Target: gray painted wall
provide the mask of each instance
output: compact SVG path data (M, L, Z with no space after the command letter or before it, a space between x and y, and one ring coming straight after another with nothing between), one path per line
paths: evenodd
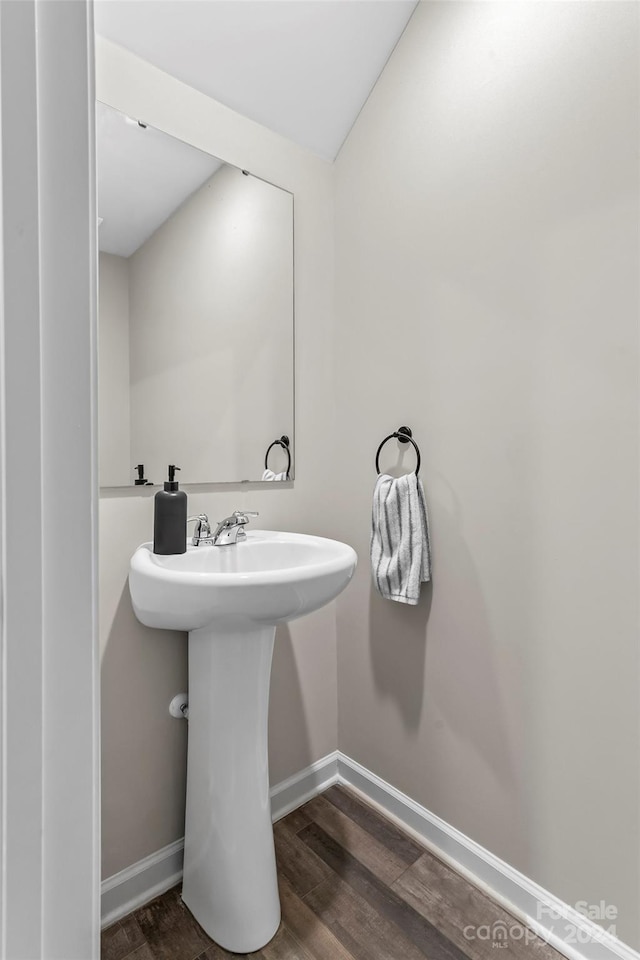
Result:
M342 416L358 428L358 444L345 436L340 448L342 534L364 556L368 540L374 450L384 434L408 422L421 447L433 535L434 581L415 610L381 600L371 589L366 561L338 605L339 748L567 902L605 900L619 909L618 935L638 947L639 868L638 523L638 8L636 4L421 3L336 161L337 402ZM386 464L398 456L389 443Z

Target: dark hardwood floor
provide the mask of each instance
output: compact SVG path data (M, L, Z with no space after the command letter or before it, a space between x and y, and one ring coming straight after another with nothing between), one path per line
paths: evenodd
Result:
M277 823L274 828L283 920L275 938L259 951L245 956L267 960L485 960L499 956L498 947L509 960L561 960L557 952L523 928L518 921L349 790L335 785ZM236 956L214 945L182 903L178 886L103 932L101 960L219 960Z

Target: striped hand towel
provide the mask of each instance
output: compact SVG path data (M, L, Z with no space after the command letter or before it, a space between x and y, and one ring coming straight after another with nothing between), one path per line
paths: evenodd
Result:
M431 579L431 561L428 520L424 489L421 480L413 473L396 478L383 474L378 477L373 496L371 547L371 560L373 581L380 594L385 598L413 605L418 604L421 583Z

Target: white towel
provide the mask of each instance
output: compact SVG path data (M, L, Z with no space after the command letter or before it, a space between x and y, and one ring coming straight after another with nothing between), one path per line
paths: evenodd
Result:
M286 472L276 473L266 468L262 477L262 481L284 481L288 480Z
M396 478L383 474L378 477L373 496L371 547L371 560L373 581L380 594L385 598L413 605L418 604L421 583L431 579L431 561L428 519L424 489L420 479L413 473Z

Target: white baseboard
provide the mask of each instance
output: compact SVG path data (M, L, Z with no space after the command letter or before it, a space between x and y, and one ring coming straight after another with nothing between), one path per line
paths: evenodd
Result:
M179 882L182 876L184 839L180 839L103 881L101 885L101 926L105 928L166 891Z
M109 926L180 882L182 875L184 840L180 839L103 881L101 887L101 923L103 928ZM337 781L338 755L337 751L315 762L295 775L277 784L270 791L273 822L277 821Z
M276 821L337 782L350 786L415 837L425 846L534 931L569 960L640 960L640 954L562 901L364 767L340 752L333 752L271 789L272 819ZM109 925L178 883L182 874L183 841L179 840L102 882L102 926Z
M338 781L338 771L339 753L336 751L317 761L298 773L274 786L270 791L272 819L274 823Z
M640 960L640 954L576 910L565 903L395 788L341 752L338 756L338 781L355 789L404 829L413 834L425 846L534 931L569 960Z

